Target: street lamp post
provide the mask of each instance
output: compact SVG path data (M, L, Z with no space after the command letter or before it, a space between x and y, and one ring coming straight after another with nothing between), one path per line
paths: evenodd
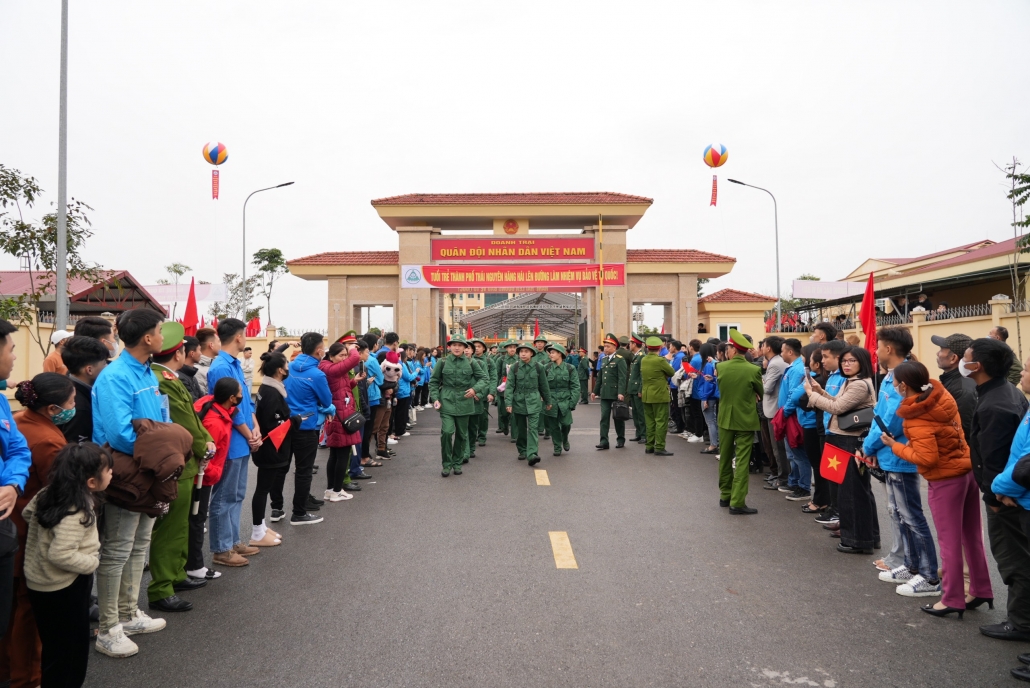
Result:
M777 203L774 195L769 190L742 182L734 179L728 179L729 182L761 190L769 194L773 201L774 205L775 254L776 260L776 279L777 301L777 317L776 326L778 332L782 322L782 309L780 287L780 268L779 253L778 230L778 214Z
M247 203L253 195L265 191L285 187L294 184L293 181L257 190L249 194L245 200L243 207L243 224L242 245L243 243L242 279L241 283L243 304L242 311L242 319L247 322L248 290L246 284L246 267L247 263L246 242L246 211Z
M69 305L67 285L67 118L68 44L68 0L62 0L61 7L60 93L59 98L59 134L58 209L55 266L56 283L55 288L55 318L54 329L65 329L68 323Z

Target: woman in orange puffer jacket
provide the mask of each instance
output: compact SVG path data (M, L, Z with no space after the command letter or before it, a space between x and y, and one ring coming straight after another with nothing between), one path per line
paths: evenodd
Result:
M971 472L970 450L965 440L957 405L954 399L939 381L930 381L926 367L919 362L908 361L893 369L893 383L903 400L896 414L904 419L904 434L908 444L902 444L884 434L881 439L899 457L916 465L919 472L929 483L928 502L936 525L943 569L942 586L944 595L939 603L922 607L924 611L940 617L955 611L962 618L964 610L974 608L986 601L993 609L993 596L982 536L979 491ZM975 598L967 601L963 588L963 554L969 571L969 592Z

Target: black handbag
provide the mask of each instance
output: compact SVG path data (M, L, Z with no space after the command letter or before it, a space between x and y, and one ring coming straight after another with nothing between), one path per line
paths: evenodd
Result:
M361 412L356 411L349 416L341 420L342 425L347 432L352 434L358 432L365 423L365 417Z
M612 404L614 419L620 421L627 421L632 419L632 412L628 404L623 401L614 401Z
M857 409L837 416L837 420L840 430L847 432L858 432L864 430L869 429L873 423L874 411L873 406L861 409Z

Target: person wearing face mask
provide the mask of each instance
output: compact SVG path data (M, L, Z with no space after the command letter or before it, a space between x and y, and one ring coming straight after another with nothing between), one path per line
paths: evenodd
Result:
M24 408L13 416L18 429L24 436L31 454L31 464L28 478L10 516L12 522L17 528L19 547L14 566L14 592L10 627L1 647L12 683L39 686L41 674L41 645L29 598L23 567L27 533L27 525L22 514L25 507L47 483L51 467L57 454L67 443L60 427L75 415L75 391L72 381L66 376L46 371L18 384L15 397Z

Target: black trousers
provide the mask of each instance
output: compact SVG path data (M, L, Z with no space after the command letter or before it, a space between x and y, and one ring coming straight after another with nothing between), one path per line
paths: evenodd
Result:
M292 443L295 471L295 491L293 501L293 515L298 516L307 513L306 507L307 499L310 494L312 479L312 469L317 455L319 430L295 430Z
M701 399L692 397L689 400L689 420L688 431L698 437L703 437L707 429L703 414Z
M9 517L0 522L0 639L5 635L9 624L14 596L14 580L13 576L15 556L18 550L17 530Z
M41 687L46 688L79 688L85 680L90 650L90 624L89 615L92 574L77 576L72 584L58 591L48 592L28 591L42 646L41 666L42 672Z
M1003 582L1007 587L1007 618L1014 626L1024 631L1030 630L1030 541L1027 536L1030 531L1030 514L1021 508L1002 506L997 513L987 506L987 528L991 549Z
M258 467L256 485L252 501L253 525L260 525L264 519L266 502L271 496L271 509L276 510L282 510L284 501L283 492L286 477L289 471L289 464L277 467Z
M398 398L397 404L393 409L392 426L394 435L398 437L402 436L408 430L409 412L411 396L403 398Z
M677 394L674 389L672 392L672 399L670 402L670 417L673 421L675 425L675 430L676 434L681 434L685 429L685 424L683 416L684 409L678 406L677 399Z
M428 384L417 386L415 397L415 406L427 406L429 403L429 398Z
M370 453L370 442L374 435L372 425L372 414L379 406L375 406L365 411L365 422L361 429L362 439L360 455L361 459L366 459L371 458Z
M838 508L840 526L841 544L854 548L872 549L880 540L880 535L876 505L870 484L871 477L868 469L859 470L853 459L849 459L844 481L838 488ZM828 435L825 441L852 454L859 448L860 444L858 437L839 435Z
M194 571L205 567L204 554L204 530L207 520L210 497L213 485L206 485L198 489L194 486L194 494L199 496L198 511L196 515L192 514L192 506L189 517L188 548L186 570Z
M330 447L330 452L326 470L327 488L337 492L341 491L350 466L353 451L352 446L346 446L342 447Z
M813 469L813 491L811 501L818 506L825 506L831 504L831 492L832 494L832 502L836 503L836 490L837 484L821 476L820 469L823 446L823 438L819 433L819 428L804 428L804 448Z

